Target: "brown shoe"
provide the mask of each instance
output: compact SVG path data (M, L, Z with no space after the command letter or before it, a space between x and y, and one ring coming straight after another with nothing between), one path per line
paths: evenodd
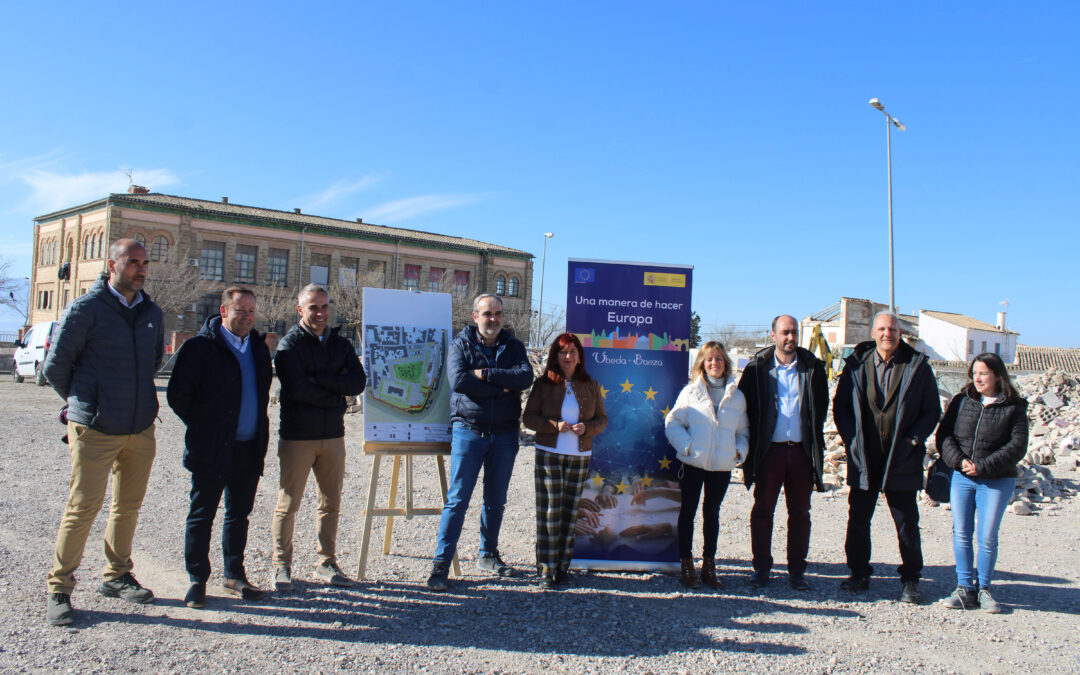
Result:
M701 587L701 583L698 577L692 558L683 558L681 561L681 583L688 588L695 589Z
M701 571L701 582L710 588L715 589L723 588L723 581L716 577L715 558L704 558Z

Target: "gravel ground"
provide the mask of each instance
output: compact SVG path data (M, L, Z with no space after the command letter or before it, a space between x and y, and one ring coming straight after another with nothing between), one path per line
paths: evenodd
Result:
M181 600L188 585L181 550L189 479L181 465L182 425L164 404L164 380L158 381L163 406L157 434L158 454L135 540L135 573L159 598L153 605L135 606L96 594L104 558L101 543L105 517L99 516L89 540L73 602L79 615L73 628L54 628L44 623L45 579L69 478L68 454L55 413L61 402L50 389L0 381L0 471L6 487L0 494L0 613L7 618L0 637L0 671L34 671L501 672L907 672L1077 672L1080 668L1078 557L1080 500L1064 501L1027 518L1007 513L1002 526L996 597L1008 606L1004 615L944 610L937 602L954 588L949 511L922 505L926 606L900 605L896 537L884 504L874 521L874 562L880 574L862 597L841 593L836 586L847 573L842 552L847 500L814 495L808 594L790 590L782 564L767 590L755 593L744 581L749 569L749 493L734 483L723 505L719 568L727 586L720 592L685 592L674 576L658 574L577 573L572 590L540 592L533 577L493 581L476 573L478 503L470 512L460 548L464 575L449 594L430 594L424 587L438 522L432 517L396 520L391 555L381 555L382 523L376 528L367 579L354 589L331 588L314 581L314 492L310 484L297 524L296 592L248 604L223 594L218 576L212 577L206 610L187 609ZM534 543L532 449L523 446L511 486L501 545L505 560L524 570L532 569ZM347 417L348 460L339 548L342 567L356 572L362 515L371 461L360 454L361 418ZM269 584L270 524L278 476L277 463L269 460L253 512L247 564L253 582ZM433 459L416 461L417 507L436 503L438 492ZM784 508L780 502L774 556L784 561ZM216 541L210 558L219 576L220 551ZM1077 473L1057 476L1075 490ZM389 478L379 491L385 503Z

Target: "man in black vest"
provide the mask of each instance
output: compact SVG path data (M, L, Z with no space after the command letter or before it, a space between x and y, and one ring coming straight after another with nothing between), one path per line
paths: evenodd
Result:
M926 357L901 341L899 319L894 312L882 312L873 317L872 340L860 343L846 360L833 401L833 413L837 429L846 447L849 487L849 517L845 546L851 576L840 585L843 590L858 592L867 590L873 569L871 565L871 522L880 492L884 492L897 530L902 564L898 569L902 585L901 601L914 604L921 602L918 582L923 566L916 495L923 485L923 461L926 454L925 440L933 431L941 415L940 401L935 377Z
M742 468L746 487L756 484L751 519L751 534L754 572L749 582L759 588L767 585L773 561L771 553L774 510L781 490L785 493L788 516L787 566L791 588L803 591L810 590L805 574L811 527L810 510L812 489L821 491L824 443L822 430L828 407L828 385L823 363L808 350L798 347L798 322L788 314L774 318L770 335L774 345L758 352L745 367L738 388L744 393L750 425L750 450Z

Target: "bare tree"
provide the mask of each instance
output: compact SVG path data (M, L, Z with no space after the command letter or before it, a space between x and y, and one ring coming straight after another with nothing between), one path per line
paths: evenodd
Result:
M761 327L755 326L742 326L732 323L725 324L713 324L708 330L702 331L702 340L717 340L729 348L752 349L765 341L768 335L768 326Z
M257 309L259 314L269 327L270 332L276 331L276 325L280 322L288 322L297 318L297 294L288 287L277 285L259 286L251 288L256 297Z
M144 288L156 304L160 306L165 316L179 316L205 296L215 290L214 283L202 279L197 266L187 264L187 259L175 254L170 260L150 263Z
M26 316L28 286L25 280L13 275L13 261L7 260L0 260L0 306L9 307L18 313L26 322Z
M361 273L357 283L338 283L329 285L330 301L334 308L338 323L359 330L362 324L363 316L363 292L365 288L380 288L382 275L371 271Z
M558 336L566 331L566 311L563 306L547 307L539 319L541 325L535 329L536 320L532 320L531 324L534 328L535 341L530 343L539 348L545 348Z

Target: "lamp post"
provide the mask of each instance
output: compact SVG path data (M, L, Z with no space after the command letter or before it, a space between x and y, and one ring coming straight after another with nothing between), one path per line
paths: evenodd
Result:
M542 259L540 293L538 307L538 315L536 336L536 340L539 341L541 337L540 335L542 324L542 308L544 284L544 279L546 268L546 250L548 239L553 238L553 233L544 233L544 241ZM541 347L544 345L534 345Z
M889 231L889 287L890 311L895 312L894 277L893 226L892 185L891 160L891 126L895 125L901 131L907 130L905 125L888 113L878 98L873 98L868 102L872 107L886 115L887 147L888 187Z

